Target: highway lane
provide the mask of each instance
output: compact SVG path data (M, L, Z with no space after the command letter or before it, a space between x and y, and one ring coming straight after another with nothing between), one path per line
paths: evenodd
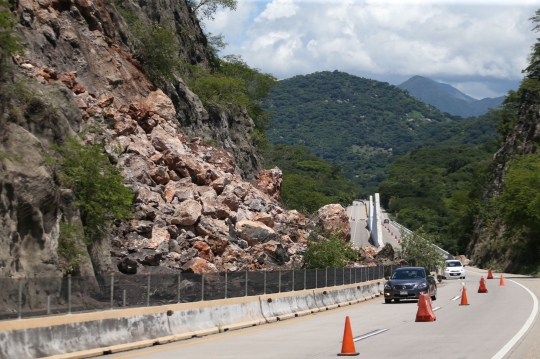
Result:
M528 292L510 279L506 279L506 287L498 287L499 280L487 280L489 293L481 294L477 293L480 274L467 269L467 280L445 280L439 285L438 298L433 304L441 309L436 310L437 320L431 323L418 323L414 322L417 309L417 302L407 302L384 304L382 297L356 305L276 323L124 353L108 355L106 359L135 358L154 359L161 358L226 359L239 358L335 358L341 347L345 316L350 316L353 333L355 337L380 329L388 329L380 334L356 342L356 350L364 357L373 359L382 358L450 358L491 359L518 333L530 316L533 306L533 300ZM459 306L461 282L466 283L469 306ZM534 278L534 284L540 287L540 281ZM526 337L524 341L535 339ZM521 349L526 350L519 346L514 352ZM511 358L522 358L516 355Z
M383 223L383 239L384 243L390 243L393 247L397 249L401 248L400 239L401 241L401 236L400 229L394 225L392 220L389 220L389 223ZM381 213L382 219L380 220L389 219L387 212L381 208Z
M365 202L359 201L353 201L352 206L348 206L346 210L349 217L349 221L351 228L351 241L354 245L359 247L363 247L371 245L369 241L370 237L369 233L367 229L367 206Z

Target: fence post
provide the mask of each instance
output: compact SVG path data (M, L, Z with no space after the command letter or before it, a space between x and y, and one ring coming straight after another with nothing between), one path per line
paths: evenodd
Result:
M50 315L50 295L47 295L47 315Z
M181 272L178 272L178 279L177 296L177 303L180 303L181 299Z
M111 277L110 292L110 309L113 310L114 300L114 273L111 273Z
M245 274L245 296L248 296L248 272L246 269Z
M343 267L342 270L342 285L346 284L345 283L345 267Z
M71 274L68 274L68 314L71 314Z
M227 299L228 293L228 273L229 272L225 271L225 299Z
M325 268L325 288L328 287L328 268Z
M21 319L22 315L22 279L23 278L19 277L18 286L18 318Z
M266 269L263 273L263 294L267 295L266 294L266 275L267 277Z
M201 301L204 301L204 288L205 280L204 273L202 273L201 276Z
M278 275L278 293L281 293L281 270L280 268Z
M316 281L315 285L316 284L315 288L317 289L318 287L318 270L316 267L315 278L315 283Z
M350 268L349 275L349 284L352 284L352 268Z
M304 268L304 290L306 290L306 285L307 275L306 268Z
M150 272L148 272L147 275L147 306L150 306L150 276Z
M355 269L354 273L354 277L355 283L359 283L357 281L357 269L359 269L355 267L354 269Z
M293 268L292 273L292 290L294 293L295 287L295 271Z
M123 293L123 306L125 309L126 305L126 291L124 288Z
M334 281L334 286L338 285L337 284L337 268L334 268L334 279L333 277Z

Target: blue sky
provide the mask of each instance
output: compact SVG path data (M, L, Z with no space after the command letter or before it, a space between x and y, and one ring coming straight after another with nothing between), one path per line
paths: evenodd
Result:
M524 0L353 0L280 0L264 1L238 0L237 11L219 10L214 20L205 21L205 31L224 35L224 40L229 44L223 53L241 55L249 65L282 79L318 71L337 70L398 85L416 74L450 84L474 98L494 97L506 94L508 90L517 88L522 77L521 70L526 66L531 47L540 35L531 31L533 26L529 19L540 6L540 1Z

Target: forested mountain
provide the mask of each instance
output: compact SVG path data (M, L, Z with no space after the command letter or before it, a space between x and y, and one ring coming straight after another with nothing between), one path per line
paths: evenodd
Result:
M362 78L337 71L332 72L320 72L303 76L298 76L282 81L272 91L268 108L272 113L273 126L267 130L268 139L274 144L301 145L311 147L312 153L329 162L342 165L345 174L361 186L364 194L373 193L380 182L384 180L388 166L394 159L405 154L412 149L428 146L453 145L478 145L495 137L494 125L488 117L464 119L446 114L409 95L404 91L388 83Z
M476 147L457 146L453 147L428 148L415 150L393 162L390 167L386 180L382 182L379 188L382 204L402 224L413 231L422 230L433 237L440 245L453 254L464 252L474 228L474 216L481 204L481 197L483 193L483 180L497 146L496 141L488 141L484 145Z
M490 108L497 108L504 99L504 96L493 98L486 98L479 100L473 98L467 95L448 84L440 83L424 77L418 76L414 76L396 87L407 91L413 96L435 107L444 112L454 115L465 117L478 116L486 114Z

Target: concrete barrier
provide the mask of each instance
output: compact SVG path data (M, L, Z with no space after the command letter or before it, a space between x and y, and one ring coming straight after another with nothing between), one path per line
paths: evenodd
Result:
M6 321L0 322L0 358L11 359L41 358L46 357L50 359L86 358L94 356L136 349L169 342L262 324L278 320L283 320L355 303L366 298L373 298L379 291L379 285L376 280L369 282L342 286L230 299L150 307L126 309Z
M262 313L268 322L272 322L278 320L283 320L298 316L309 314L320 311L315 301L312 290L302 290L300 291L270 294L264 295L260 297L260 304Z

